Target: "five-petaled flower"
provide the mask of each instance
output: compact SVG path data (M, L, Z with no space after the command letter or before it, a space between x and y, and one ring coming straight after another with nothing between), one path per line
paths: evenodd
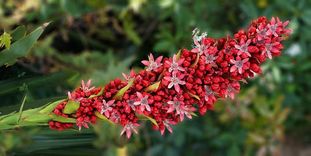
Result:
M239 50L237 54L238 55L240 55L244 53L245 54L250 57L251 55L248 50L248 47L251 42L251 40L247 40L245 43L244 40L241 40L240 45L236 44L238 45L235 45L235 48Z
M138 101L134 102L135 107L136 106L140 106L140 111L144 111L146 109L147 111L151 111L151 109L149 105L148 99L148 95L143 96L140 92L137 92Z
M83 79L81 82L81 87L82 91L86 93L94 89L96 87L91 87L91 80L88 80L86 84Z
M176 123L177 122L170 120L166 119L162 122L164 126L164 127L160 129L161 135L163 135L165 131L165 127L171 134L173 131L173 130L171 126L171 125L175 125Z
M168 84L168 87L169 89L173 87L174 85L174 88L179 94L180 90L181 90L179 85L185 85L186 83L187 82L181 80L183 79L185 75L183 74L178 74L177 76L177 72L173 72L172 75L173 76L167 76L163 78L171 83Z
M212 54L210 54L206 52L205 55L205 63L207 64L211 64L212 66L216 66L215 60L217 59L217 56L216 56Z
M204 84L205 96L205 101L209 101L211 98L215 98L215 92L211 90L209 86L205 85Z
M196 53L200 54L199 55L203 54L208 47L208 46L202 43L202 39L206 37L207 35L207 33L205 32L200 35L198 35L200 31L197 28L193 30L193 37L194 47L191 51L191 52Z
M102 100L102 103L101 114L105 114L104 115L109 118L110 117L110 113L113 109L113 107L112 107L114 104L115 100L111 100L107 102L105 101L107 100Z
M131 123L127 123L123 128L120 135L124 135L122 134L126 133L127 138L130 138L132 134L133 131L135 134L138 134L138 126L141 126L137 123L135 123L129 122Z
M170 113L176 111L176 115L179 115L180 119L180 121L183 121L184 117L185 114L190 120L192 118L191 113L193 110L193 109L185 105L184 102L179 100L178 100L175 96L173 101L169 101L166 103L170 106L169 107L167 111L167 113Z
M279 50L273 46L279 45L276 43L266 43L265 46L265 48L262 52L262 54L266 54L266 56L270 59L272 59L272 52L276 52Z
M170 66L169 68L169 72L178 71L184 71L186 70L182 67L181 66L182 62L183 64L184 58L178 59L176 54L174 54L172 61L166 61L166 63Z
M229 84L226 91L225 97L227 98L228 97L232 99L234 99L236 93L238 93L239 89L238 91L239 87L239 84L237 83L232 83L234 84Z
M147 66L146 72L147 71L151 71L155 70L161 66L162 65L161 61L162 61L163 56L159 56L155 61L154 58L152 54L150 52L150 55L148 57L148 61L146 60L141 61L143 64Z
M242 74L244 65L247 61L248 63L249 58L246 58L242 60L239 59L235 60L231 59L230 62L234 65L230 68L230 72L236 72L234 71L238 70L238 73L241 74Z
M131 70L129 74L128 75L124 73L122 73L122 75L126 81L130 81L129 80L134 78L136 75L134 71L135 70Z

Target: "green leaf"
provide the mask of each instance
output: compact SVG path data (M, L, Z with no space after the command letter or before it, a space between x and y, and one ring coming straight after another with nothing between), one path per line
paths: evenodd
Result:
M26 101L27 97L26 95L25 95L22 102L19 112L19 117L17 122L19 123L22 116L24 105Z
M41 26L32 32L28 35L24 37L12 44L10 49L6 49L0 52L0 66L4 65L5 64L8 66L14 64L18 58L26 56L28 53L28 52L38 39L41 35L46 25L42 26Z
M130 79L132 80L129 80L127 85L126 86L119 90L113 98L113 99L118 100L122 99L123 96L126 91L133 85L134 79Z
M64 99L63 99L61 100L60 100L53 102L49 104L46 105L48 106L45 106L42 110L38 111L43 114L48 114L52 112L58 104L64 101Z
M11 39L12 39L11 35L5 32L0 36L0 47L6 46L5 47L6 49L10 49L11 43Z
M50 118L49 114L42 114L38 112L38 113L31 115L24 119L22 122L23 123L24 121L27 122L42 123L46 123L51 120L51 116Z
M160 82L160 81L157 82L149 86L145 89L146 92L150 92L155 91L159 88Z
M65 107L63 111L63 113L67 114L71 114L76 112L80 106L80 103L76 101L70 100L69 100L65 106Z
M91 95L89 98L89 99L102 95L104 91L104 87L103 87L98 94L94 95Z
M72 118L68 118L60 116L58 116L54 114L51 114L49 115L53 121L57 121L63 123L76 123L76 119Z
M98 118L108 122L108 123L113 124L114 124L114 123L101 114L100 113L96 111L95 114Z
M11 34L12 38L12 42L14 42L20 39L26 35L26 27L24 26L19 26L14 30L13 30Z
M137 117L141 120L147 120L151 121L154 125L158 126L158 125L155 119L152 118L146 115L142 114L136 114Z

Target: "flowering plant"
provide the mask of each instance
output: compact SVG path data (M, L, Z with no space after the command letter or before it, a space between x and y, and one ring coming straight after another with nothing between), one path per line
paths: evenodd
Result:
M166 58L162 56L155 57L151 53L146 60L141 61L147 67L137 73L131 71L128 75L122 74L125 80L117 79L110 81L105 87L91 87L91 80L81 82L81 86L73 91L68 93L68 98L48 104L39 108L32 109L16 113L0 116L0 129L9 129L22 126L49 125L50 129L62 130L76 127L80 129L83 127L88 128L90 124L95 124L97 119L102 119L114 124L120 124L123 128L120 135L125 134L129 139L133 132L137 134L141 118L145 118L150 120L154 129L160 131L163 135L166 129L172 133L172 126L184 120L185 116L190 119L194 116L196 111L203 115L209 110L213 109L215 102L221 98L229 98L233 99L240 89L240 82L246 82L246 79L261 73L260 65L265 62L267 58L271 59L275 56L279 56L283 47L281 43L291 32L286 27L289 21L283 22L276 18L269 20L265 17L260 17L252 21L248 28L240 30L232 37L228 36L224 38L216 39L211 38L195 29L192 36L194 44L192 50L184 49L181 50L171 58Z

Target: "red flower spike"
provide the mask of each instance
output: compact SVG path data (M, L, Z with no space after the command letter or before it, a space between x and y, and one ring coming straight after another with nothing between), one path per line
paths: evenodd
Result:
M194 46L191 50L183 49L176 55L171 58L164 58L160 56L155 59L151 53L148 57L148 60L141 61L147 68L136 74L132 70L129 75L123 74L125 81L116 79L108 83L101 93L101 88L91 87L91 80L86 82L82 81L81 86L72 92L68 92L68 100L60 103L56 106L52 113L58 116L76 119L76 126L80 129L96 122L96 114L100 113L116 124L120 124L123 128L121 135L126 134L127 139L131 137L132 133L138 133L139 121L138 115L142 115L152 121L154 129L159 130L162 136L166 129L171 133L173 132L172 126L184 120L184 115L191 120L193 113L197 110L202 115L208 111L213 109L215 103L218 98L227 98L234 99L236 94L240 91L240 81L246 82L246 79L254 76L254 73L261 73L260 65L268 58L271 59L276 56L280 55L283 48L281 41L292 32L286 28L288 21L283 22L278 18L273 18L269 21L266 17L261 17L252 21L249 27L245 30L241 30L235 33L233 37L228 36L220 39L207 38L205 33L199 34L198 28L193 31L193 37ZM63 130L75 126L70 123L62 123L58 121L49 121L49 125L51 129ZM69 100L75 101L80 103L79 108L71 114L64 114L63 111Z

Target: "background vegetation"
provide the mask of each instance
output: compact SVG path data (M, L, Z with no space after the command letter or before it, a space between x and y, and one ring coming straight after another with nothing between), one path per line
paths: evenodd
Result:
M75 88L79 83L81 79L92 79L95 85L103 85L115 77L120 77L122 72L126 72L131 68L141 68L140 60L146 58L150 51L160 55L170 56L181 48L191 48L191 31L197 27L212 37L220 37L232 34L258 16L277 16L284 20L291 20L290 26L293 30L293 35L286 41L283 56L265 64L263 75L255 78L248 84L243 86L241 93L235 101L220 101L217 105L215 111L211 111L202 117L198 117L174 127L174 134L162 136L157 132L153 132L148 124L141 130L140 134L128 141L120 139L115 127L110 127L102 123L81 132L71 130L63 132L51 131L47 128L27 128L0 132L0 155L121 155L125 153L132 155L168 155L172 156L183 155L294 155L311 153L308 147L311 141L311 66L311 2L307 0L238 0L234 1L230 0L130 0L126 1L92 0L1 0L0 5L0 30L4 32L0 39L2 50L0 54L0 113L5 114L19 110L22 100L26 97L24 109L37 107L54 100L64 97L66 91ZM37 42L35 43L40 32L37 27L50 22ZM34 45L29 51L31 43L20 42L25 39L33 41ZM26 35L25 30L37 32Z

